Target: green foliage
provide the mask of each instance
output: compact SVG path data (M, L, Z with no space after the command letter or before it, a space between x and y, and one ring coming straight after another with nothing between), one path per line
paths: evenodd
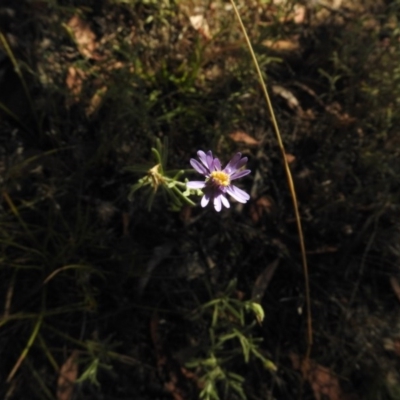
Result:
M209 326L209 335L206 341L202 346L205 353L203 357L192 360L187 363L187 367L194 369L199 376L203 388L199 397L206 400L232 398L236 393L242 400L247 398L244 387L245 379L238 371L238 365L246 364L255 359L260 360L264 368L271 371L276 371L276 367L271 360L261 354L260 344L262 339L253 336L255 321L250 324L246 318L249 312L261 323L264 317L264 313L261 306L251 301L245 301L237 299L236 280L232 280L225 291L201 306L194 312L192 317L195 321L200 319Z
M81 383L88 381L91 385L100 386L100 384L97 378L98 377L99 369L102 369L110 371L113 367L109 363L109 357L107 354L108 349L106 345L101 345L97 342L87 341L86 346L87 344L88 354L87 360L83 360L87 365L76 382Z
M131 202L136 191L143 188L146 190L146 202L148 211L150 211L153 204L154 198L159 189L165 197L166 195L171 211L179 211L183 204L196 205L187 197L192 194L198 194L199 190L192 190L187 188L185 183L178 180L184 174L185 170L171 171L166 170L168 153L168 142L165 137L163 146L158 138L156 141L156 147L151 149L156 164L150 168L141 166L132 166L124 168L128 171L135 172L147 172L147 174L134 185L132 187L129 193L128 198Z

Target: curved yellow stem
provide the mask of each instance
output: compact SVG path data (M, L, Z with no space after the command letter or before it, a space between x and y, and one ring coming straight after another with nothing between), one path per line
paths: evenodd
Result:
M237 7L234 0L230 0L238 20L252 58L268 108L278 144L280 149L289 188L291 194L297 227L301 251L305 286L307 318L307 349L305 357L305 361L309 358L313 341L312 318L311 310L310 287L306 251L302 226L299 210L296 192L292 176L288 162L286 158L286 154L284 146L269 94L263 78L261 70L251 43Z

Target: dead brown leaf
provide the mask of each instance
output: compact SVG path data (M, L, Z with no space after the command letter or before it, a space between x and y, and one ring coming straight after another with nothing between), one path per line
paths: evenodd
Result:
M207 20L206 19L203 15L194 15L189 17L190 21L191 24L194 29L199 32L199 34L203 36L206 40L210 40L212 38Z
M246 133L242 131L237 131L228 135L233 141L237 142L241 142L246 144L250 146L259 146L261 141L257 140Z
M97 90L90 99L86 108L86 115L89 117L96 113L99 109L103 101L104 96L108 90L108 86L104 86L103 82L110 79L110 73L115 70L121 69L125 67L125 63L112 61L110 62L103 62L95 63L89 71L84 71L75 66L70 66L68 69L66 79L66 85L71 95L67 102L68 107L80 101L84 82L97 75L98 79L91 79L91 85ZM133 73L133 67L129 69ZM98 58L97 61L101 61Z
M273 93L283 98L287 103L290 108L295 110L299 108L300 108L300 104L298 100L290 90L279 85L273 85L272 88Z
M79 352L78 350L73 350L70 356L61 367L60 372L57 383L57 392L56 394L57 400L71 400L73 395L74 384L77 378L78 374L78 363L77 363Z
M294 7L294 11L293 20L296 24L302 24L306 19L306 8L305 6L296 4Z
M274 203L272 199L270 197L266 196L262 196L250 205L250 216L253 221L255 223L259 221L261 217L265 214L270 214L274 208Z
M400 355L400 338L396 338L398 339L393 340L394 345L392 346L394 347L394 351L399 357Z
M325 109L327 112L333 116L333 121L335 126L339 128L344 128L349 126L353 124L356 120L357 119L344 112L343 113L342 106L337 102L333 102L333 103L326 105Z
M297 4L290 7L290 11L284 13L280 18L279 16L279 21L283 23L291 22L292 21L297 24L301 24L305 22L306 14L306 6ZM274 10L274 14L277 14L280 7L288 5L288 0L273 0L272 2L275 6L279 7Z
M82 90L83 82L87 76L81 69L71 66L68 69L66 79L66 85L70 92L72 97L68 102L67 106L70 106L73 102L78 102L80 98L79 96Z
M317 118L313 110L311 109L304 110L300 109L298 111L299 118L300 117L305 120L312 121L316 119Z
M398 280L395 276L391 276L390 279L390 283L393 290L395 294L399 301L400 301L400 285Z
M288 163L289 164L293 163L296 159L296 157L294 155L287 153L285 155L286 160Z
M304 379L310 384L316 400L343 400L358 399L352 394L345 394L341 388L339 380L336 374L335 374L328 368L320 365L313 360L308 359L304 361L295 353L290 353L289 356L295 369L300 370Z
M262 45L276 51L295 51L300 49L300 44L298 38L294 38L291 40L280 40L274 41L270 40L266 40L262 42Z
M78 47L79 52L85 57L90 58L97 58L93 56L97 46L96 39L96 35L92 31L88 22L83 20L79 16L75 15L68 21L67 25L73 34Z
M86 116L89 117L91 116L98 111L100 107L103 102L103 99L107 91L107 88L108 87L104 86L99 89L95 93L90 100L89 104L85 111L86 112Z
M400 356L400 338L385 338L383 341L384 345L384 349L388 351L394 352L397 356Z

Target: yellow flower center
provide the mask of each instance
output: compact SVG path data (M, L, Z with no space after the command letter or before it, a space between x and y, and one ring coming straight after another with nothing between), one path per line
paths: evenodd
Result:
M213 181L218 185L223 186L225 187L230 185L230 178L228 174L222 171L213 171L210 175Z

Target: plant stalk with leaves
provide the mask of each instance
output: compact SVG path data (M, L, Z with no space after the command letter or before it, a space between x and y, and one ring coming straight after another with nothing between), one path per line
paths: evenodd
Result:
M154 199L157 192L161 192L169 201L171 211L178 211L185 203L195 207L195 203L189 199L190 195L202 193L199 190L187 188L186 183L179 180L186 171L184 170L167 170L168 146L168 141L165 137L162 144L159 138L156 141L156 146L151 149L155 163L153 166L129 166L125 170L138 173L146 173L146 175L139 179L137 183L132 186L128 198L131 202L136 191L143 189L145 193L147 207L150 212L153 205Z

